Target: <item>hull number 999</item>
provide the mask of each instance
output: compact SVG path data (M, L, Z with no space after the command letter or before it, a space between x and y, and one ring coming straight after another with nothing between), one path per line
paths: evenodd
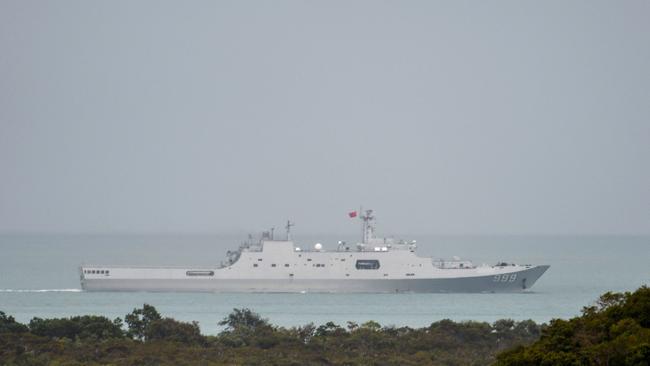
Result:
M512 274L507 274L495 275L493 278L493 282L513 282L516 280L517 276L516 272Z

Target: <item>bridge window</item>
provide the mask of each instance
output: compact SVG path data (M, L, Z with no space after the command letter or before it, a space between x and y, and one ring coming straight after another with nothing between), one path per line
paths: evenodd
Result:
M357 260L356 263L356 269L361 270L376 270L380 268L380 264L378 260Z

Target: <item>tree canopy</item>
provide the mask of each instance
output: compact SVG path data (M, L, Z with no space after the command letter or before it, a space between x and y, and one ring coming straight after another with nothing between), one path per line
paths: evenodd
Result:
M609 292L602 295L595 305L583 308L581 316L568 320L556 319L551 321L549 326L544 328L538 341L528 346L522 346L499 355L497 365L520 365L650 365L650 288L644 286L634 292L618 293Z
M235 309L218 324L224 329L216 336L203 336L196 322L188 323L161 316L153 306L145 304L125 316L125 321L91 315L49 319L33 318L26 326L0 311L0 365L43 365L58 364L81 365L229 365L238 364L315 365L484 365L494 363L500 365L647 365L650 358L650 289L643 287L632 293L606 293L592 306L584 307L581 316L569 320L555 319L547 325L539 325L531 320L517 321L505 319L490 323L472 321L456 322L446 319L434 322L427 327L419 328L385 326L373 321L362 323L351 321L344 327L332 322L316 326L312 324L288 328L275 326L250 309Z
M160 320L161 316L155 308L155 307L145 303L141 309L135 309L129 314L125 315L125 322L127 323L128 327L127 335L133 338L143 340L146 336L146 328L154 321Z

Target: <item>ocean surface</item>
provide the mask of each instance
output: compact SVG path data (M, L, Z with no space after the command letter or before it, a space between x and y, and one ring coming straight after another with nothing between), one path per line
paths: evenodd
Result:
M0 310L16 317L18 321L27 322L33 317L62 317L86 314L103 315L112 318L121 317L145 303L153 305L164 315L185 321L198 321L204 334L214 334L220 331L217 323L234 308L250 308L277 325L294 326L312 322L317 325L330 321L343 325L348 321L363 322L371 319L386 325L422 327L440 319L492 321L503 318L524 319L546 322L553 318L568 318L579 314L582 307L591 304L604 292L633 290L644 284L650 284L650 237L491 236L485 237L423 236L407 238L418 240L418 255L444 259L454 256L473 260L475 264L492 264L502 261L526 264L548 264L552 266L529 292L514 294L278 294L160 293L87 293L80 290L78 267L81 263L152 265L212 265L224 260L226 251L237 247L242 237L222 235L141 235L137 236L63 235L2 235L0 239ZM334 249L338 239L354 242L354 238L295 236L297 244L304 247L320 242L328 249Z

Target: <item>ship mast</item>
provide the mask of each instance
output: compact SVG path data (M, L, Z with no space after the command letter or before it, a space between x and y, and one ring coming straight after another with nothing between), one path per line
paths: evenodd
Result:
M374 238L374 230L375 228L372 222L375 218L372 214L374 210L366 210L360 217L363 221L363 231L362 244L369 244L370 240Z
M295 226L295 223L294 223L289 220L287 220L287 223L285 227L286 229L286 239L287 241L291 241L291 234L290 230L292 226Z

